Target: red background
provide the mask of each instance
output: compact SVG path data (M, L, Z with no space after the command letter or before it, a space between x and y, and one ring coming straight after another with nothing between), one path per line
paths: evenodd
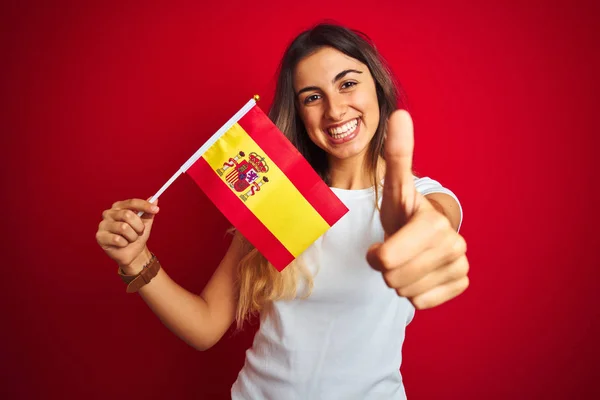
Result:
M419 313L407 330L402 370L409 399L571 399L598 398L599 323L598 300L598 178L592 162L598 131L598 2L589 1L486 2L408 1L330 2L308 0L299 2L120 2L4 2L0 11L1 50L2 250L1 398L226 398L241 366L255 326L236 336L231 331L210 351L197 352L170 333L136 295L127 295L112 263L96 244L94 235L103 210L119 199L151 196L192 153L256 92L262 96L261 107L266 111L271 102L277 63L287 43L301 30L327 17L369 33L407 90L416 130L415 166L419 174L433 177L456 192L464 207L463 233L468 243L472 285L465 294L443 306ZM173 278L189 290L200 292L229 244L224 232L228 223L188 177L183 176L161 198L161 209L149 243Z

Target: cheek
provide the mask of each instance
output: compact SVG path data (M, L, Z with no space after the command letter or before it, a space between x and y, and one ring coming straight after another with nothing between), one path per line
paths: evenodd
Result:
M371 114L371 122L375 127L375 128L379 125L380 115L380 111L378 105L377 105L372 109Z
M298 114L300 121L297 121L303 124L310 140L314 143L318 143L318 134L315 132L318 128L318 120L313 113L304 111L299 112Z
M380 113L378 100L375 92L373 89L373 93L369 93L368 98L369 98L368 103L366 106L368 109L372 123L376 125L377 126L379 122Z
M320 118L317 112L305 112L300 115L302 123L303 123L306 129L309 132L309 136L313 132L319 129L320 129Z
M355 92L352 101L357 107L361 109L365 112L369 112L378 111L378 102L377 98L376 93L373 88L364 88L364 90L358 91Z

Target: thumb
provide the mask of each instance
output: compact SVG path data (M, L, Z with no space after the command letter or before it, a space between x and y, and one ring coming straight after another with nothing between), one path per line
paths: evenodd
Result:
M387 135L385 145L385 153L386 169L382 200L381 217L383 227L386 234L391 235L404 225L417 208L417 194L414 184L412 169L414 146L414 131L412 118L406 110L397 110L388 118Z
M141 216L140 217L144 223L144 224L148 225L146 224L150 223L150 226L156 214L157 213L153 213L143 212ZM155 206L159 206L158 205L159 198L153 201L155 202L149 203ZM150 201L152 197L150 197L145 201Z

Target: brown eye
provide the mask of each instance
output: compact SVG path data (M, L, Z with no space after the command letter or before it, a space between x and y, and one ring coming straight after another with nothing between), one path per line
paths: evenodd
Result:
M304 104L307 104L317 100L321 97L320 96L316 94L308 96L307 96L304 101Z
M346 89L354 86L358 83L355 82L350 81L343 83L341 86L342 89Z

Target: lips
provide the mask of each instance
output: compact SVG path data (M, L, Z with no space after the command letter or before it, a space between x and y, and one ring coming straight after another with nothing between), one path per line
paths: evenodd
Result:
M361 124L360 118L356 118L343 124L335 127L326 129L330 143L337 144L345 143L355 138L358 134L360 130Z
M358 124L358 118L349 121L343 124L337 125L338 126L328 128L327 131L331 136L337 139L340 139L349 134L355 129Z

